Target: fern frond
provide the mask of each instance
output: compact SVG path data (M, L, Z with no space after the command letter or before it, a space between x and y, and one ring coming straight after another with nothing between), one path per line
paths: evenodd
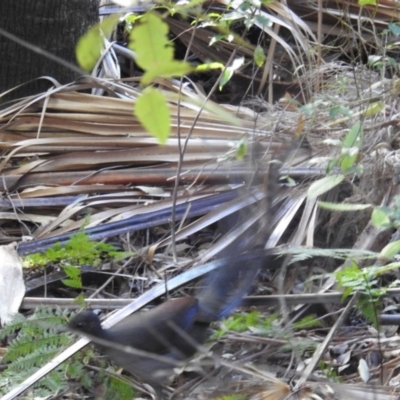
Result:
M284 256L291 255L290 260L290 264L297 262L303 261L315 257L327 257L342 260L350 259L359 260L373 259L377 257L378 253L366 250L352 249L322 249L318 248L296 247L291 248L286 248L277 254Z

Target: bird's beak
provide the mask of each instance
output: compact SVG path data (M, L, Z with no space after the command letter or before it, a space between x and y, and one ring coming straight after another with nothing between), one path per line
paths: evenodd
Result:
M60 326L58 329L58 333L64 333L71 332L67 326Z

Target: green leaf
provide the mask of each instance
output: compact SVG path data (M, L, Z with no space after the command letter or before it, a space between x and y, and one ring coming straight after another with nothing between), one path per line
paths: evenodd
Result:
M328 202L318 201L318 204L321 208L336 211L354 211L363 210L371 207L371 205L369 204L356 204L336 203L332 203Z
M353 147L351 148L342 148L341 169L342 173L353 172L351 171L350 171L354 165L357 159L359 152L358 147Z
M357 121L351 128L346 136L343 141L343 147L348 148L356 147L360 147L361 143L363 130L362 127L361 122Z
M62 281L65 285L69 287L78 289L82 288L81 271L79 267L73 266L68 265L63 267L64 272L65 272L68 277L67 279L63 279Z
M174 59L174 49L172 43L169 41L168 36L169 27L160 17L148 11L140 20L137 26L135 26L129 36L129 48L135 51L137 64L143 69L147 71L162 67L164 63L168 63Z
M271 28L273 24L271 20L263 15L259 15L261 14L257 15L256 15L254 19L263 27L266 27Z
M160 77L164 78L179 77L189 73L193 70L193 67L187 62L172 60L173 61L166 62L162 65L153 68L146 71L142 77L141 82L143 85L147 85L151 83L155 78Z
M376 7L377 3L377 0L358 0L358 4L361 6L370 5L375 5Z
M398 36L400 35L400 23L396 22L394 23L389 23L388 26L389 29L393 35Z
M340 105L334 105L336 106L332 106L329 111L329 118L331 118L331 119L336 117L340 114L350 118L352 115L352 114L351 110L347 107Z
M259 45L257 45L256 49L255 49L253 57L254 57L254 61L255 61L258 67L262 67L265 62L266 58L263 48Z
M387 259L391 259L398 255L400 251L400 240L398 241L392 242L385 246L381 251L379 257L382 258Z
M225 84L229 82L229 81L233 75L233 70L229 68L226 68L223 72L220 81L219 86L219 90L223 90L222 89L225 85Z
M110 35L115 25L119 19L119 14L115 14L105 18L102 22L91 27L78 41L75 50L78 63L84 70L89 71L93 69L100 57L103 44L103 32L106 37Z
M310 199L321 195L327 192L341 183L344 179L344 175L340 174L338 175L333 175L320 179L315 182L309 187L307 197Z
M219 86L219 89L222 90L223 86L230 80L236 70L237 70L243 65L245 60L243 56L239 58L235 59L230 67L226 68L222 75Z
M224 65L224 64L217 62L210 62L212 63L207 63L198 65L195 69L195 72L204 72L210 70L218 69L219 70L223 70L225 66Z
M188 62L178 61L174 60L174 49L172 44L168 37L169 27L158 15L148 12L141 18L139 22L132 30L129 36L129 47L135 51L137 64L145 71L141 81L143 85L149 84L157 77L169 78L182 76L192 71L193 67Z
M157 138L160 144L164 144L168 138L170 133L171 120L170 119L170 114L167 102L163 94L159 90L149 87L144 90L141 96L137 99L134 114L145 128L148 131Z
M244 160L242 159L246 156L248 149L247 142L245 139L241 139L237 147L236 152L236 158L239 160Z
M352 168L357 159L359 153L358 150L361 146L363 133L363 129L360 121L358 121L351 128L346 136L343 141L342 150L341 169L343 173L345 173Z
M384 211L379 208L374 208L373 212L372 213L371 220L373 225L378 228L385 227L390 224L390 219L385 211Z
M379 102L369 103L366 109L363 113L364 116L372 116L382 111L385 107L385 103L382 101L377 101Z

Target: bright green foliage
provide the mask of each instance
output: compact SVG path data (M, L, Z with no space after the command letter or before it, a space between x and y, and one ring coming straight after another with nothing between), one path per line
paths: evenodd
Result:
M235 72L237 70L242 66L245 60L243 56L234 60L231 66L228 67L224 70L220 80L219 87L220 91L222 89L226 83L228 83L231 78Z
M262 67L265 62L266 58L263 48L259 45L258 44L254 52L254 60L256 63L258 67Z
M363 136L363 130L361 122L356 122L352 127L344 139L342 144L342 148L341 169L343 173L352 172L350 171L357 159L362 142Z
M134 25L141 17L141 15L138 15L133 13L129 13L122 18L121 21L125 21L125 23L124 32L129 34L132 30L134 26Z
M372 223L375 227L380 228L387 228L391 227L391 222L390 218L388 214L388 210L383 207L375 207L373 211L371 218Z
M66 266L62 266L64 271L68 277L67 279L63 279L62 282L67 286L73 288L78 289L82 288L81 274L81 270L78 267L74 266L68 265Z
M243 394L230 394L232 395L227 395L219 397L218 397L214 400L245 400L249 397L247 395Z
M375 115L379 113L385 109L385 104L383 101L379 101L377 102L373 102L368 104L367 107L363 113L364 116L371 116Z
M340 212L348 211L352 212L366 209L372 207L372 205L370 204L363 204L341 203L334 203L319 201L318 204L321 208L334 211L342 211Z
M193 71L193 67L187 62L174 60L174 48L168 37L169 26L159 16L148 11L136 24L133 28L129 36L129 47L135 51L136 59L137 64L145 71L141 81L143 85L149 85L156 77L168 78L175 77L179 77ZM152 135L156 137L161 144L165 143L169 136L171 127L171 121L168 104L162 92L152 88L147 88L137 100L135 106L134 113L140 122Z
M239 161L243 160L246 155L248 151L248 146L247 142L245 138L244 138L240 140L237 145L235 155L236 155L236 159L241 160Z
M205 72L211 70L215 70L217 69L222 71L224 68L224 64L217 62L210 62L212 63L207 63L198 65L195 69L195 72L199 73L201 72Z
M81 271L78 265L89 265L96 266L100 264L105 257L117 259L124 258L131 256L131 253L116 251L112 245L100 242L95 242L89 239L89 236L82 232L78 232L64 245L57 243L44 253L38 253L27 256L24 260L25 267L44 267L51 264L56 264L64 270L68 278L62 281L67 286L79 289L82 285L81 280Z
M356 122L351 128L346 136L340 144L341 148L341 154L339 158L331 160L327 169L327 173L340 166L341 174L329 175L314 182L310 185L307 195L309 199L322 195L338 185L344 180L346 175L351 174L361 175L363 170L361 165L355 165L359 155L359 151L362 143L363 135L363 130L361 122Z
M113 246L103 243L91 241L88 236L82 232L78 232L77 234L73 235L69 241L64 245L57 243L43 254L41 253L37 253L26 257L24 264L31 266L44 266L50 263L57 263L61 262L71 264L83 264L97 265L101 262L100 257L105 254L109 254L115 250Z
M380 254L380 258L389 260L395 258L400 252L400 242L399 240L397 241L391 242L386 245L381 251Z
M296 330L308 329L322 326L322 325L321 321L317 320L315 316L313 315L309 315L305 317L298 321L293 323L293 328Z
M186 19L190 11L190 15L199 14L203 11L201 7L205 0L189 0L191 1L179 2L164 2L163 6L168 9L169 13L173 16L177 13L181 15L182 18Z
M361 6L369 5L373 5L376 6L377 4L377 0L358 0L358 4Z
M69 319L68 310L62 312L52 310L48 308L38 309L28 320L18 313L13 322L3 327L0 333L0 340L13 335L18 334L8 347L2 362L8 367L0 375L0 395L4 394L27 378L62 351L71 341L71 335L66 333L60 333L59 329ZM94 384L94 376L85 366L95 355L89 346L44 377L34 386L32 396L36 398L54 395L68 389L73 382L78 382L84 389L92 389ZM111 375L107 375L101 379L105 386L107 399L131 400L134 396L134 392L130 384L122 377Z
M129 48L135 51L137 63L145 72L142 78L142 84L146 85L150 83L157 77L169 78L184 75L194 70L189 63L181 61L174 60L174 48L168 37L168 33L169 29L167 24L157 15L148 11L139 21L139 23L133 28L129 37Z
M109 37L115 25L118 21L119 15L115 14L103 19L101 23L95 25L88 30L79 40L75 50L78 63L85 71L91 71L99 60L103 46L103 33L105 37Z
M105 396L105 400L113 400L117 399L122 400L130 400L136 398L135 391L129 382L121 376L115 375L110 375L106 377L105 385L106 391Z
M378 277L381 272L380 267L372 266L360 269L357 264L353 262L351 266L345 268L335 274L339 285L344 289L343 294L344 299L353 294L358 294L357 307L362 314L375 325L377 325L377 310L379 307L381 296L385 294L387 289L386 287L380 287Z
M0 375L0 394L6 393L13 387L31 375L39 368L52 359L64 347L70 342L70 337L66 334L60 334L59 329L61 325L65 323L68 311L61 312L54 312L51 309L46 308L35 311L37 312L26 320L22 315L17 315L12 323L3 327L0 333L0 339L14 334L18 332L17 338L10 343L3 359L4 364L9 363L4 371ZM68 365L74 364L77 369L81 363L77 360L73 359L61 366L56 370L49 374L35 385L33 390L36 396L46 396L68 388L68 382L65 376L65 372L68 368Z
M153 136L157 138L160 144L165 144L169 136L171 128L171 121L169 109L167 102L162 92L150 87L144 90L141 96L137 99L134 110L135 115L141 123Z
M214 333L213 338L217 339L221 337L230 331L243 332L247 330L252 327L256 327L263 331L267 331L272 329L272 324L277 318L275 314L273 314L267 318L261 316L259 312L255 311L251 311L253 312L242 314L237 314L233 315L221 322L221 327Z
M375 208L372 214L372 222L375 227L382 228L392 228L396 229L400 227L400 196L396 196L393 200L393 204L389 207L385 206Z

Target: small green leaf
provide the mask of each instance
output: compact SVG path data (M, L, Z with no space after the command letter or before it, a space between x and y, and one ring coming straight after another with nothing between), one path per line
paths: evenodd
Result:
M168 37L169 26L157 15L148 11L141 19L139 23L132 30L129 36L129 48L135 51L137 64L146 71L161 67L164 63L172 61L174 58L174 48Z
M352 115L352 114L351 110L347 107L340 105L334 105L336 106L332 106L329 111L329 118L331 118L331 119L336 117L340 114L350 118Z
M111 34L112 30L119 19L118 13L105 18L102 22L91 27L78 41L75 50L78 63L84 70L89 71L93 69L100 57L103 46L103 35L101 32L102 30L104 34L107 38Z
M394 241L396 242L392 242L385 246L381 251L379 257L382 258L387 259L391 259L398 255L400 251L400 241Z
M245 139L241 139L238 145L236 152L236 158L241 161L246 156L248 149L247 142Z
M381 63L382 59L382 56L380 55L370 55L369 54L368 59L367 63L369 67L370 66L374 67L378 66L378 63Z
M171 123L170 118L170 113L167 102L162 92L149 86L143 92L141 96L137 99L134 114L140 122L151 134L157 138L160 144L164 144L167 140L169 136Z
M382 111L385 107L385 103L381 101L377 101L379 102L375 102L370 104L369 103L366 109L363 113L364 116L372 116Z
M343 141L342 150L341 169L343 173L348 172L354 165L357 159L359 153L358 149L360 148L362 141L363 133L363 129L360 121L357 121L351 128L346 136Z
M263 48L259 45L258 44L254 52L254 60L256 63L258 67L262 67L265 62L266 58Z
M223 86L230 80L233 75L234 72L240 68L243 64L245 60L243 56L239 58L235 59L230 67L226 68L226 69L222 74L221 81L220 79L219 89L222 90Z
M220 81L219 86L219 90L221 91L225 85L225 84L229 82L229 81L233 75L233 70L229 68L226 68L223 72Z
M399 36L400 34L400 23L398 22L394 22L396 23L389 23L388 26L389 29L394 36Z
M359 151L358 147L354 147L350 148L342 148L341 169L342 172L345 173L350 172L356 161L359 153Z
M377 0L358 0L358 4L361 6L370 5L375 5L376 7L377 3Z
M321 208L336 211L343 211L341 212L350 211L357 211L366 209L371 207L371 205L369 204L356 204L336 203L332 203L328 202L318 201L318 204Z
M309 187L307 197L310 199L321 195L327 192L338 185L344 180L345 176L341 174L337 175L333 175L320 179L315 182Z
M271 28L273 24L271 20L263 15L258 14L258 15L255 16L255 20L263 27L266 27Z
M218 69L219 70L223 70L225 66L224 65L224 64L217 62L210 62L212 63L207 63L198 65L195 69L195 72L204 72L210 70Z
M363 131L362 127L361 122L357 121L351 128L346 136L343 141L343 147L348 148L356 147L360 147L362 138Z
M81 271L77 266L66 265L68 266L63 266L64 271L68 277L69 278L63 279L62 280L62 281L65 285L69 287L78 289L82 288Z
M390 224L390 220L386 212L382 210L379 208L374 208L373 212L372 213L371 220L373 225L378 228L385 227Z
M147 70L142 77L141 82L143 85L147 85L151 83L155 78L160 77L164 78L179 77L185 75L189 73L193 70L193 67L187 62L173 60L167 61L163 64Z

